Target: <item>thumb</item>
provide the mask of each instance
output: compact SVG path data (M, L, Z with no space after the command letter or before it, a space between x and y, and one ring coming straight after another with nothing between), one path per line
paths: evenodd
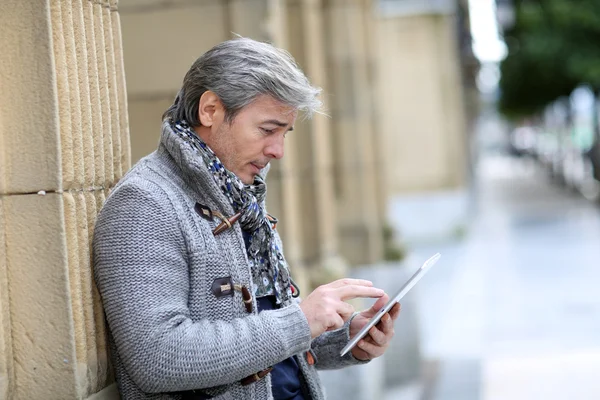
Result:
M372 316L376 314L389 300L389 296L385 293L384 296L380 297L371 307L368 311L368 313Z

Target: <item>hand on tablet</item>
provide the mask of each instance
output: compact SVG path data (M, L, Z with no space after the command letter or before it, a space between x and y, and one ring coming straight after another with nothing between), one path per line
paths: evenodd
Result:
M356 347L351 350L353 356L357 359L365 361L378 357L384 354L394 334L393 322L398 318L401 308L400 304L396 303L387 314L382 317L380 322L369 330L369 334L359 341ZM386 294L377 300L373 306L357 315L352 321L350 325L350 338L352 339L377 313L389 300L389 296Z
M313 291L300 303L300 307L307 318L311 333L313 339L326 331L340 328L354 313L354 307L345 301L355 298L379 298L384 295L384 291L380 289L372 287L372 282L365 280L348 278L337 280L328 284L320 286ZM359 316L354 318L355 321Z

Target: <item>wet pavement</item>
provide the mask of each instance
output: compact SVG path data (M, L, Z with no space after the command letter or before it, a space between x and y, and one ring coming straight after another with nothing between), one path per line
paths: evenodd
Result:
M412 246L412 258L424 259L434 252L442 252L442 259L415 288L421 336L422 355L430 367L423 397L432 400L555 400L568 398L574 400L600 399L600 208L578 195L552 185L542 170L524 161L498 156L490 156L480 160L473 204L465 237L434 244Z

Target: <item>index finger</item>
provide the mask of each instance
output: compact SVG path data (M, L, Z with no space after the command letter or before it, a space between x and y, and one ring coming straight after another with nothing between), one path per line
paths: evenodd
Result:
M333 288L338 288L346 286L359 286L372 287L373 285L372 281L362 279L344 278L343 279L339 279L328 284L328 286L332 287Z
M386 293L381 289L372 287L355 285L348 285L336 289L340 299L344 301L356 298L377 298L381 297Z
M382 296L372 305L371 310L371 311L376 312L378 311L387 304L389 300L389 295L388 297L387 293L383 293L385 294Z

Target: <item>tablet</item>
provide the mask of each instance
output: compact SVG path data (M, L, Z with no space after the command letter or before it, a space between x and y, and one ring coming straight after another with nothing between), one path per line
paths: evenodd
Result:
M390 311L393 306L401 300L410 290L441 257L440 253L436 253L424 262L424 263L401 288L391 300L383 307L380 310L372 319L369 323L364 326L361 330L341 351L341 356L345 355L350 350L365 336L367 335L369 330L378 323L385 314Z

